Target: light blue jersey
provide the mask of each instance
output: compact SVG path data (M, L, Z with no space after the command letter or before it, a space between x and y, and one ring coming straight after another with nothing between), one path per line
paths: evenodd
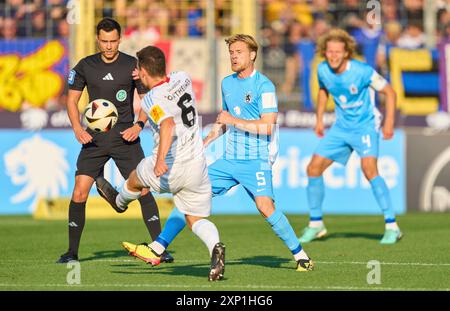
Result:
M276 127L272 132L272 136L253 134L230 126L227 132L227 145L224 159L220 159L210 165L208 171L212 185L213 195L220 195L225 193L232 187L238 184L242 185L252 198L259 196L267 196L274 199L272 183L272 167L278 152L278 144ZM259 120L262 114L277 112L277 100L274 85L269 79L255 69L249 77L241 79L235 74L228 76L222 80L222 109L237 118L248 120Z
M337 74L331 69L326 61L319 64L318 69L318 78L320 88L325 89L333 96L335 103L336 121L335 126L343 130L350 131L365 129L369 127L378 131L381 121L381 115L375 105L375 91L383 89L387 82L384 78L377 73L372 67L362 62L355 60L349 60L345 71L341 74Z
M345 165L353 152L356 151L360 158L378 158L380 131L381 115L375 106L375 91L382 91L387 84L386 80L367 64L354 60L349 60L344 72L337 74L330 68L327 62L320 63L318 67L319 88L327 90L335 99L336 122L321 140L314 154ZM385 235L381 241L382 244L392 244L402 236L399 230L394 229L395 215L387 186L383 179L377 175L369 180L374 196L384 215L387 228ZM322 206L324 198L324 180L322 175L308 177L307 197L310 210L310 221L322 221ZM311 230L306 230L300 241L311 241L314 234Z
M326 89L335 99L336 122L320 142L314 153L345 165L354 149L358 153L361 158L368 157L378 157L379 128L381 121L381 115L375 105L375 90L378 91L386 87L387 81L377 73L373 68L366 64L355 60L348 61L346 70L342 74L337 74L332 71L327 62L320 63L318 69L319 84L320 88Z
M255 69L251 76L242 79L238 77L236 73L225 77L222 82L222 106L223 110L227 111L236 118L248 120L255 120L260 119L262 114L267 113L278 112L278 107L275 87L269 79ZM275 132L270 136L253 134L230 126L227 135L226 159L249 160L257 159L274 162L278 151L278 147L276 139L277 136Z

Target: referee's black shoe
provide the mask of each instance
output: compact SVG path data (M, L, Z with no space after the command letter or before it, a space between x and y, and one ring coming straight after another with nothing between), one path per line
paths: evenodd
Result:
M174 260L173 256L172 256L169 252L165 251L161 254L161 262L168 263L172 263Z
M78 261L78 256L75 254L69 253L71 252L66 252L65 254L61 255L59 259L55 262L58 263L68 263L74 261Z
M98 176L95 180L97 190L101 197L103 197L113 208L116 212L121 213L125 212L127 210L128 206L124 207L125 208L119 207L116 203L116 198L119 193L118 192L103 176Z

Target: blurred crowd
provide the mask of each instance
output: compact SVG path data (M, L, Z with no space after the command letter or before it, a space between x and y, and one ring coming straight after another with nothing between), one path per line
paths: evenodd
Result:
M69 36L69 26L66 20L67 10L67 0L0 0L0 39L5 39L9 40L26 37L47 38L63 38Z
M176 37L201 37L206 35L206 22L207 0L180 0L176 1L170 0L100 0L95 3L98 11L102 11L100 15L106 17L113 17L118 19L125 28L125 36L131 35L135 32L144 32L151 33L159 38ZM231 27L231 0L215 0L215 28L218 35L229 35Z
M275 83L283 96L291 97L298 104L302 66L298 45L305 42L313 42L332 27L340 27L349 31L357 41L360 55L362 56L364 47L370 45L373 52L367 61L386 75L387 54L391 47L400 47L410 49L426 47L424 0L383 0L379 1L339 0L255 0L260 11L258 25L261 29L258 35L262 46L264 71ZM132 38L136 34L137 41L156 42L160 39L169 38L204 37L206 33L206 22L207 0L93 0L97 21L103 17L114 17L122 24L124 36ZM69 26L66 20L68 0L0 0L0 39L13 39L27 37L63 38L69 36ZM239 22L232 13L233 4L239 3L232 0L215 0L215 30L217 36L229 36ZM450 0L435 0L436 10L436 27L434 37L436 43L450 39ZM368 3L373 3L380 8L380 16L373 14L373 6L368 8Z
M298 74L301 65L301 59L297 47L300 42L310 41L315 42L319 36L325 33L332 27L339 27L345 29L354 36L358 44L359 54L363 54L364 45L370 45L375 46L374 53L369 61L381 71L386 70L386 55L388 50L393 47L399 47L409 49L416 49L425 47L427 38L424 32L424 0L393 0L371 1L378 3L382 15L378 16L373 14L372 7L367 8L369 1L349 0L260 0L264 11L263 26L262 32L265 52L272 56L265 59L265 68L270 71L277 72L276 65L286 69L276 78L280 83L283 93L288 95L298 86L297 79L301 78ZM436 0L436 22L435 37L438 42L450 39L450 0Z
M157 38L176 37L200 37L206 35L206 12L207 0L95 0L94 4L97 18L108 17L116 18L124 27L124 36L132 35L134 32L149 33ZM49 38L62 37L67 37L69 32L69 26L66 20L68 0L0 0L0 38L9 39L28 37L45 37ZM231 0L215 0L215 10L216 14L215 21L216 30L218 35L229 35L231 30Z

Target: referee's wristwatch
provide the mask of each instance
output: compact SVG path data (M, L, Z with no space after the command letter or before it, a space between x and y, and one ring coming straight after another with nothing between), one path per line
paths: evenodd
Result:
M142 121L138 121L134 124L137 124L142 130L145 126L145 123Z

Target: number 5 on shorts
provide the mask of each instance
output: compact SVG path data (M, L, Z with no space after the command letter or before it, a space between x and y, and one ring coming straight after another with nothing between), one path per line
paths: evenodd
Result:
M256 175L257 182L257 186L265 186L266 184L266 180L264 174L264 172L257 172Z

